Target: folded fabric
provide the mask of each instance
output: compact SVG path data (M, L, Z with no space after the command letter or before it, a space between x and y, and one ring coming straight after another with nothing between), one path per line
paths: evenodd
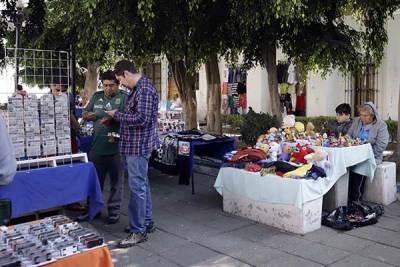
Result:
M257 164L253 163L247 163L245 166L245 170L251 172L259 172L261 170L261 166Z
M217 138L214 136L209 134L205 134L201 136L201 140L202 139L206 141L216 140L215 139Z
M292 171L297 169L299 167L294 165L288 162L282 161L273 161L271 162L263 163L262 166L264 168L268 168L274 166L276 169L276 171L282 172L284 173Z
M250 148L246 147L247 148L243 148L240 150L232 157L231 161L235 162L238 161L258 161L266 159L267 155L266 154L263 150L254 148Z
M306 164L292 171L288 172L284 174L284 177L297 176L303 177L306 176L307 173L312 167L313 166L312 163L308 163L310 164Z
M266 168L262 168L260 172L261 177L262 176L265 176L271 174L275 175L276 173L276 167L274 166L273 166Z

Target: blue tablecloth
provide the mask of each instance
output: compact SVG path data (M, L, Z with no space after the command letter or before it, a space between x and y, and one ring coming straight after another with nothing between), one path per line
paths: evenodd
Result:
M194 155L205 156L220 159L222 160L225 153L235 150L235 138L225 138L223 139L217 139L206 141L201 139L191 140L184 140L184 141L190 142L190 153L188 156L184 156L180 155L179 160L180 171L179 184L184 184L188 185L193 172L193 167ZM178 140L181 141L181 139Z
M12 182L8 185L4 186L0 186L0 198L5 199L11 199L12 203L12 219L27 213L69 204L89 198L89 215L91 219L101 210L104 204L100 187L94 164L90 163L78 163L70 165L64 165L56 167L41 168L28 171L18 171Z
M332 165L327 172L327 177L314 180L284 178L274 175L270 175L262 176L258 173L248 172L244 170L232 168L221 168L214 186L217 191L222 195L225 190L258 201L280 204L286 204L293 205L300 208L306 203L322 196L335 184L337 180L349 170L369 177L372 181L376 168L376 164L372 148L370 144L343 148L318 148L327 151L329 160Z

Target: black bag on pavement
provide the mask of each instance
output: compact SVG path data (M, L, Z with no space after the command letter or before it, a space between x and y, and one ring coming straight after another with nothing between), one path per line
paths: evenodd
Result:
M335 229L347 231L352 229L355 227L360 227L374 224L378 222L378 218L384 213L384 209L382 205L370 205L365 203L359 202L353 202L346 206L341 206L328 213L322 214L322 224Z

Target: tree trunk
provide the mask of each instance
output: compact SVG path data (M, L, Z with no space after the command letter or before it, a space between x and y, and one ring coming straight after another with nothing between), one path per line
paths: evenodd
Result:
M197 130L197 104L195 88L195 83L196 81L195 76L189 73L184 61L181 60L177 61L173 61L169 60L172 67L173 76L177 86L178 90L182 103L183 110L185 118L185 128L190 130L196 128Z
M88 63L87 70L85 73L85 77L84 92L85 96L87 96L88 101L91 99L92 95L96 92L99 72L98 73L99 68L99 64L97 62L95 63Z
M265 49L264 54L264 62L265 62L268 75L268 82L269 92L271 103L270 102L272 113L272 115L275 115L280 120L282 119L282 115L280 107L280 100L278 88L277 72L276 59L276 46L270 46Z
M211 133L220 134L222 133L221 110L221 86L219 69L218 64L218 57L215 53L209 56L208 60L205 65L206 69L207 85L207 132Z

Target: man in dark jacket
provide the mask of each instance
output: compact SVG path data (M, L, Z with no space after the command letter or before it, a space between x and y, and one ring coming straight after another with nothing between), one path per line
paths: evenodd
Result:
M350 105L346 103L341 103L343 104L338 105L335 110L336 112L336 120L331 122L328 126L328 132L329 136L334 136L338 137L341 135L343 136L347 134L352 124L351 113L351 109Z

